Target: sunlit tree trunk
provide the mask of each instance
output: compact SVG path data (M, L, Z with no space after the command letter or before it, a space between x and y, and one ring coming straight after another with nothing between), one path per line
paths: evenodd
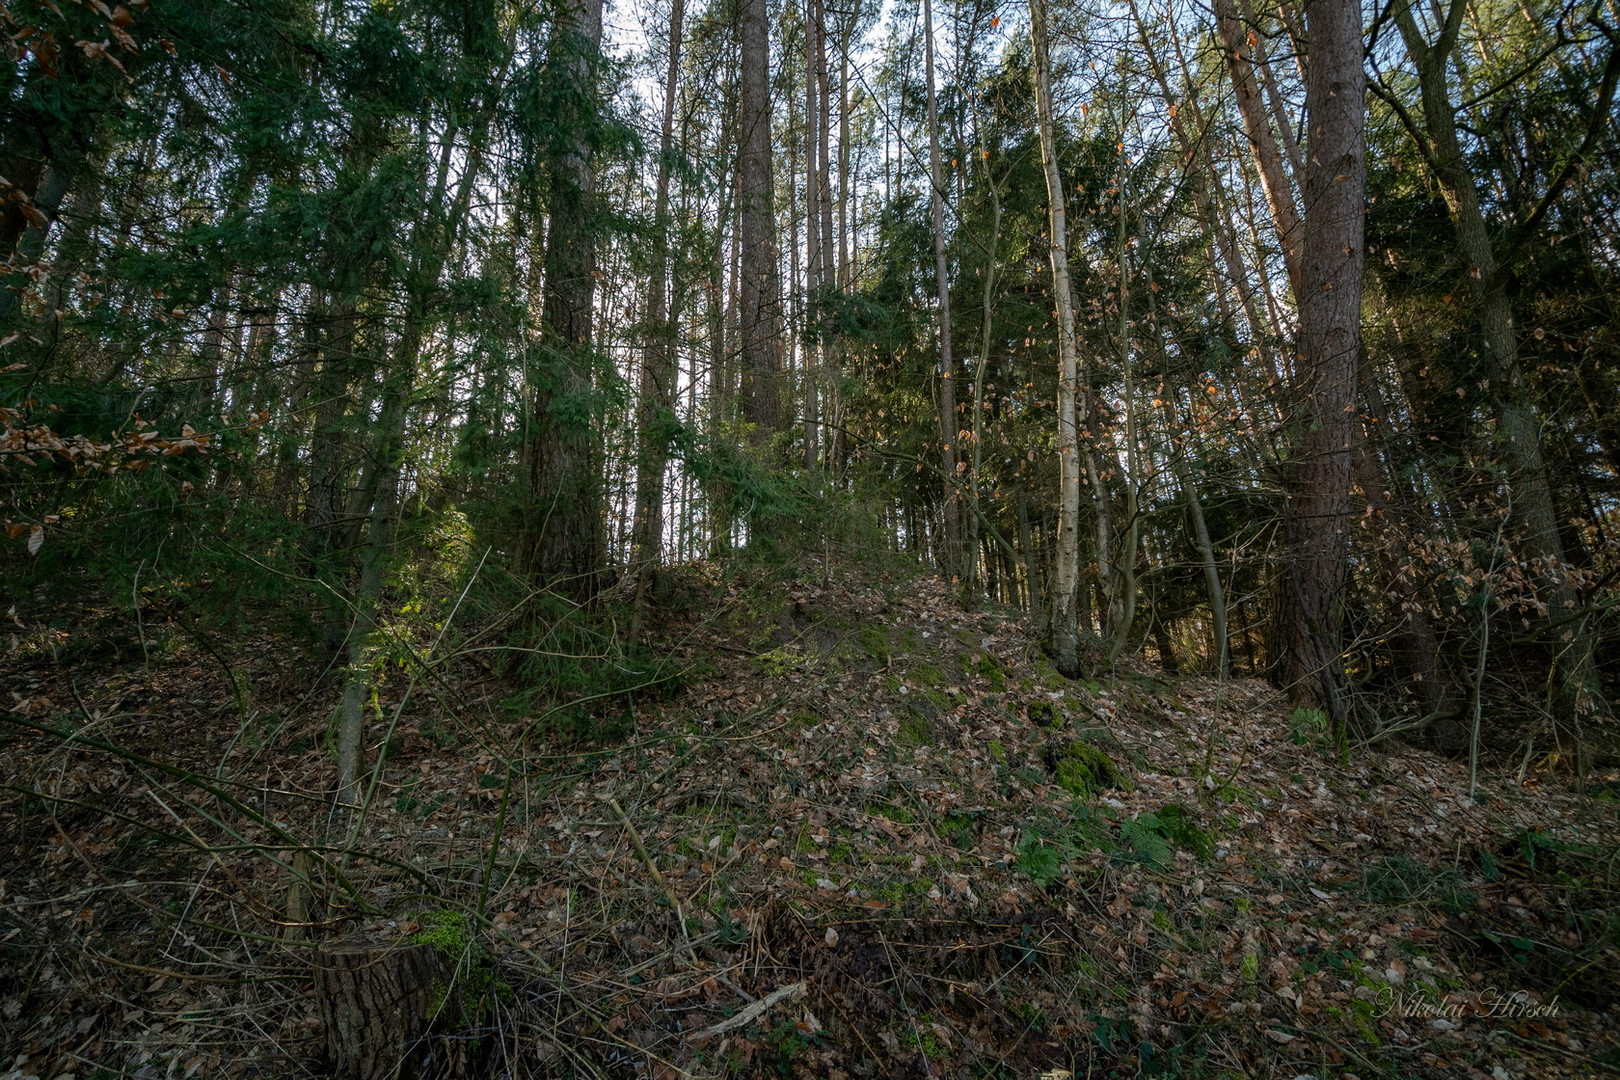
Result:
M1076 399L1078 355L1068 261L1066 202L1057 157L1045 0L1030 0L1032 45L1036 78L1035 90L1040 142L1049 202L1049 241L1059 345L1058 410L1059 498L1047 646L1057 669L1068 678L1082 675L1079 650L1078 592L1080 471L1077 442Z
M1346 720L1339 669L1342 592L1348 566L1351 474L1358 431L1354 410L1359 355L1366 181L1364 80L1360 6L1331 0L1311 0L1306 13L1311 45L1307 66L1306 103L1308 142L1303 243L1300 262L1300 347L1293 392L1292 443L1286 467L1288 563L1280 592L1279 616L1284 665L1277 674L1298 696L1321 703L1337 725Z

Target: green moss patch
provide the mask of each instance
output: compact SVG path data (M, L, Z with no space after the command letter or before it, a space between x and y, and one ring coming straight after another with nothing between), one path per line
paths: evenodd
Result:
M970 676L976 677L988 683L991 690L997 692L1004 691L1007 685L1006 671L995 658L986 653L961 653L958 658L963 671Z
M932 741L929 723L927 718L914 711L902 717L899 724L898 739L901 744L913 747L927 745Z
M1207 861L1213 856L1214 846L1210 834L1198 824L1185 807L1172 802L1155 812L1161 834L1179 849L1190 852L1202 860Z
M1059 785L1079 798L1089 798L1106 789L1134 790L1134 784L1108 754L1081 740L1072 740L1052 766Z
M431 1011L436 1014L458 1015L477 1024L493 1013L498 1004L511 1002L515 996L511 986L501 979L495 958L484 950L469 930L466 917L457 911L434 910L416 916L422 927L406 939L411 943L431 946L444 956L453 974L451 985L434 988Z

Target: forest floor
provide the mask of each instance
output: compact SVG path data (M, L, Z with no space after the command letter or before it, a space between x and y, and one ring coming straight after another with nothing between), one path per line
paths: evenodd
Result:
M1610 775L1584 781L1490 759L1472 799L1465 764L1391 742L1346 752L1266 684L1132 670L1091 683L1062 680L1012 610L961 611L938 580L816 570L801 577L685 574L653 636L682 682L616 713L580 699L567 712L521 716L514 682L465 650L390 668L371 704L385 761L351 842L326 813L334 773L327 731L343 687L283 637L249 626L227 643L173 611L16 613L0 699L0 1080L327 1075L309 960L320 940L454 942L463 1028L435 1036L446 1072L488 1077L1268 1077L1538 1079L1620 1074L1620 787Z

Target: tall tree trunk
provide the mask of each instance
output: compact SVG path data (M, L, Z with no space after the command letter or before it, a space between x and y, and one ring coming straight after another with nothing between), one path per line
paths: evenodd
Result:
M844 261L838 256L845 243L840 216L839 227L835 233L835 214L841 214L843 200L835 199L832 182L833 159L831 145L832 97L826 50L825 0L813 0L817 16L817 62L814 77L819 102L816 138L818 146L819 227L821 231L819 277L825 287L839 288L843 283L840 273ZM840 153L845 149L841 142Z
M540 344L543 368L535 396L529 448L529 518L524 524L523 566L531 580L578 604L590 601L599 590L604 552L601 480L588 410L579 407L592 396L592 344L596 263L594 211L596 181L590 146L583 130L584 116L561 118L574 129L553 166L545 254L544 326ZM602 0L568 0L560 12L550 45L549 65L568 73L578 86L594 88L602 26Z
M1019 545L1022 550L1028 599L1028 609L1038 625L1044 622L1048 608L1043 580L1040 571L1040 562L1035 547L1029 512L1027 491L1020 485L1017 494L1017 508L1019 535Z
M1059 357L1058 394L1059 508L1046 645L1058 670L1069 679L1081 676L1078 611L1080 467L1077 440L1076 405L1078 355L1068 261L1066 202L1057 158L1045 0L1029 0L1036 84L1035 89L1040 142L1049 202L1049 245L1058 332Z
M739 350L743 379L742 396L743 418L752 425L755 441L762 442L784 427L780 382L780 319L772 167L769 22L767 0L742 0L739 15L740 91L738 145L739 235Z
M1112 668L1128 641L1135 618L1138 599L1137 562L1140 545L1140 525L1137 485L1137 407L1131 356L1129 265L1127 235L1127 193L1129 177L1124 135L1122 130L1117 185L1118 192L1117 257L1119 278L1118 301L1120 322L1119 336L1123 400L1126 422L1126 466L1123 478L1126 520L1123 541L1117 554L1112 576L1117 582L1117 611L1110 611L1111 633L1106 658L1107 665ZM1099 554L1100 567L1106 556Z
M821 162L825 71L823 6L819 0L806 0L805 53L805 142L806 155L805 186L806 250L805 293L810 316L803 329L805 342L805 416L803 455L805 467L813 467L818 455L817 387L812 374L824 345L817 316L822 301L823 273Z
M1304 161L1289 114L1265 50L1263 37L1258 33L1259 21L1256 17L1251 0L1242 0L1243 19L1257 32L1251 40L1252 48L1251 59L1259 75L1258 81L1263 91L1271 118L1281 142L1290 177L1301 177L1304 173Z
M1193 199L1210 231L1212 247L1225 271L1229 288L1235 293L1267 376L1267 394L1275 394L1280 388L1280 378L1271 343L1266 338L1279 332L1277 327L1260 317L1248 279L1223 184L1223 177L1213 149L1199 94L1199 85L1177 35L1169 35L1181 76L1181 105L1170 118L1171 128L1187 161L1198 160L1202 163L1203 180L1192 184ZM1154 46L1133 0L1131 9L1139 31L1139 38L1149 58L1167 106L1178 104L1163 63L1154 55ZM1224 291L1219 298L1224 307Z
M738 203L735 144L737 108L723 107L712 157L722 163L716 183L713 246L707 269L708 362L703 396L705 429L710 438L717 438L732 416L734 401L730 372L735 341L736 214ZM707 532L706 554L722 554L728 548L731 529L730 500L722 482L714 478L703 486L703 524ZM725 86L736 87L737 67L734 50L728 52ZM728 93L726 107L734 103L736 98ZM694 389L694 406L698 398Z
M459 134L453 125L447 133L434 186L426 201L427 216L410 237L413 260L406 281L406 298L399 332L389 364L381 373L381 415L371 448L370 522L359 582L352 604L353 618L348 637L348 668L338 740L338 804L362 809L360 774L364 753L365 707L370 688L371 647L377 627L377 611L396 532L402 466L406 451L407 409L414 389L418 362L446 261L456 246L479 174L488 123L506 73L505 65L492 76L490 96L469 141L474 149L467 156L454 194L446 196L450 169L449 149ZM352 817L351 828L357 833L364 814Z
M959 490L959 450L948 266L944 218L944 197L940 166L941 152L935 78L932 9L931 0L923 0L926 107L930 150L929 163L930 202L936 275L939 385L938 394L941 464L943 480L941 509L944 539L940 568L950 577L964 575L961 527L962 508Z
M665 474L668 466L670 442L676 421L674 410L677 368L676 345L678 311L672 317L669 293L670 255L669 185L677 89L681 61L684 0L673 0L669 18L669 49L655 197L654 254L650 286L649 339L641 374L637 430L638 445L635 518L632 527L632 563L637 574L636 615L639 620L651 571L662 559L665 529Z
M1189 437L1177 414L1178 388L1167 381L1158 391L1169 437L1181 444L1170 451L1170 465L1187 507L1188 519L1193 529L1193 546L1198 553L1208 595L1217 674L1222 678L1229 677L1230 669L1226 598L1215 551L1204 514L1197 481L1188 458Z
M990 244L980 246L986 257L982 273L980 346L974 369L971 427L972 457L968 472L968 513L966 517L968 536L965 545L970 557L964 576L969 587L976 578L977 569L972 557L977 553L981 510L980 481L983 459L984 411L986 380L991 361L994 327L994 300L1002 219L1001 189L992 177L982 155L974 154L980 166L991 206Z
M386 383L376 445L375 484L367 541L361 565L361 575L353 601L353 616L348 635L347 675L337 745L338 805L354 808L361 802L359 776L363 758L366 703L370 685L371 647L377 628L377 607L392 546L397 512L406 397L412 381L410 372L396 370ZM401 339L397 360L406 355L413 366L420 337L407 329L411 339Z
M1278 673L1299 696L1322 703L1335 725L1344 724L1344 705L1339 686L1341 594L1347 571L1351 476L1357 433L1354 405L1359 356L1366 180L1363 50L1360 6L1331 0L1314 0L1306 7L1311 51L1307 64L1306 114L1309 139L1301 268L1299 358L1296 375L1292 452L1284 473L1289 498L1286 519L1289 556L1279 610L1285 664Z

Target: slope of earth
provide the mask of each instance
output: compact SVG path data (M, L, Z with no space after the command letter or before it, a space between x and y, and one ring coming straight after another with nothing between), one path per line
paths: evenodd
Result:
M1620 1073L1619 804L1507 763L1483 773L1476 800L1458 763L1391 744L1345 751L1265 684L1131 672L1084 684L1058 677L1013 611L962 612L934 579L881 580L818 567L814 579L689 577L685 613L660 613L656 650L682 684L628 700L582 693L525 716L499 704L530 700L470 649L437 658L421 645L379 685L365 815L332 815L328 721L342 691L272 639L243 639L231 654L191 633L117 661L30 639L3 671L0 773L0 1080L323 1074L328 1037L310 978L311 954L321 942L430 942L454 952L458 1023L440 1023L414 1053L448 1076L1066 1077L1556 1078Z

